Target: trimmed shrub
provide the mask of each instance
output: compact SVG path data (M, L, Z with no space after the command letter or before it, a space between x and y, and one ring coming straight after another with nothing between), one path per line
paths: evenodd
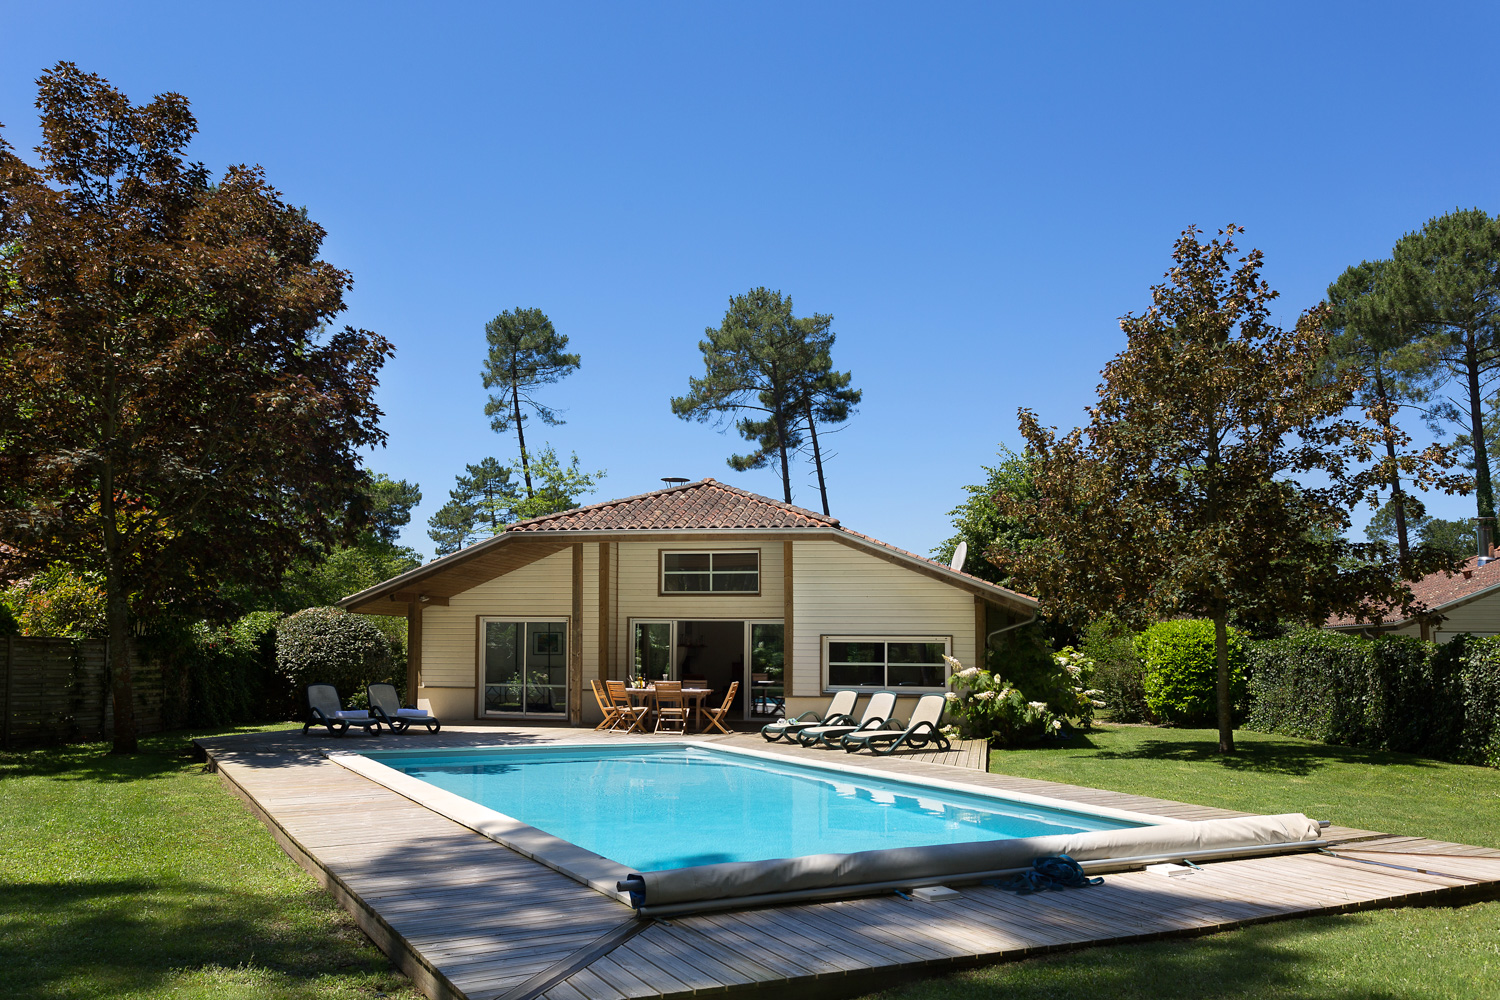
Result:
M1111 615L1107 615L1089 624L1079 650L1096 664L1092 682L1112 722L1141 722L1151 720L1150 710L1146 702L1142 664L1136 651L1134 633L1123 623Z
M1458 762L1500 767L1500 637L1476 638L1469 636L1460 636L1445 645L1444 652L1453 647L1460 647L1445 657L1440 654L1435 660L1453 659L1456 663L1453 689L1462 708L1463 721L1452 759Z
M310 683L332 683L346 699L362 692L367 683L392 680L394 665L390 643L380 629L364 617L333 607L317 607L300 611L283 619L276 630L275 646L277 671L299 689Z
M1212 721L1216 716L1216 660L1214 623L1203 618L1156 622L1135 639L1136 652L1143 664L1143 685L1146 704L1152 715L1168 723L1185 725ZM1231 628L1228 635L1228 650L1232 697L1237 705L1242 700L1244 691L1244 651L1240 632Z

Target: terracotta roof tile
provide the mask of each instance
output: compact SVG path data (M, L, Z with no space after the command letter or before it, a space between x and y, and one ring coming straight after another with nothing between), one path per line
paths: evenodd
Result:
M705 478L700 481L518 522L507 527L506 532L536 532L590 530L646 530L728 528L780 529L838 527L838 520L789 504L776 501Z
M1500 586L1500 559L1492 560L1480 567L1476 558L1471 558L1462 565L1460 572L1450 573L1440 570L1408 585L1414 596L1430 612L1441 613L1442 608L1494 586ZM1345 628L1370 625L1373 623L1356 623L1352 617L1344 616L1327 620L1326 628ZM1373 625L1397 625L1409 620L1396 611Z

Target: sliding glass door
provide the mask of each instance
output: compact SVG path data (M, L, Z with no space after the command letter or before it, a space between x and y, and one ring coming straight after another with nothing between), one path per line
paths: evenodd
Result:
M565 715L567 710L567 623L562 621L528 621L504 619L482 619L481 624L481 649L484 683L484 714L553 716Z
M633 626L632 646L633 650L632 677L641 677L649 681L674 678L675 623L671 621L656 621L634 620Z

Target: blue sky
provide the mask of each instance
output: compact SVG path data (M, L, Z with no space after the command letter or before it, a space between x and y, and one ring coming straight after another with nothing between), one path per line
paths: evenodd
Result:
M346 321L384 333L399 348L379 391L390 441L370 467L420 483L426 497L404 541L431 554L424 524L468 461L515 458L514 438L489 431L479 377L486 321L505 308L541 307L582 356L584 367L546 395L569 422L528 434L609 473L594 500L649 491L665 476L708 477L779 497L775 472L736 473L723 462L742 442L672 416L668 403L702 367L697 342L735 294L763 284L791 294L799 312L834 314L838 363L866 393L860 414L829 441L832 512L856 530L923 552L949 534L948 512L1002 444L1018 446L1017 406L1064 427L1082 422L1103 365L1123 344L1117 317L1145 308L1184 226L1245 225L1289 323L1349 263L1386 254L1399 235L1456 206L1500 209L1495 5L1265 4L1253 5L751 4L102 4L6 2L0 39L0 123L19 150L36 145L33 78L61 58L104 76L139 102L169 90L190 98L201 130L190 152L213 168L252 161L329 231L323 256L355 275ZM796 502L818 506L810 465L796 473ZM1471 501L1437 499L1434 514L1470 516Z

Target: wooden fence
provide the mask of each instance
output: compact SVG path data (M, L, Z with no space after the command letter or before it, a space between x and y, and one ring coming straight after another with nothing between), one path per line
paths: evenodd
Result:
M113 697L107 679L107 641L9 636L0 641L0 737L0 745L9 748L108 739L113 737ZM131 649L131 659L137 732L143 734L161 731L163 691L161 671L155 661L142 663Z

